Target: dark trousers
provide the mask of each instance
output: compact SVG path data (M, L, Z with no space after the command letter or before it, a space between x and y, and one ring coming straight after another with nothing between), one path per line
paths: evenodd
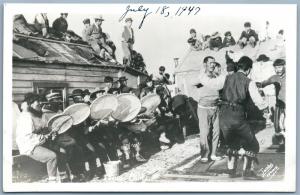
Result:
M255 153L259 152L259 144L256 138L254 133L251 129L250 126L246 120L245 116L245 112L243 108L241 107L234 107L236 108L226 105L222 105L220 109L219 120L220 118L220 127L222 131L225 141L226 144L232 149L239 149L241 145L246 151L251 151Z

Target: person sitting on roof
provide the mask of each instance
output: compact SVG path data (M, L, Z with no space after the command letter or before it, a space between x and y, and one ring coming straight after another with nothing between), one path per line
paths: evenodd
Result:
M223 40L223 47L227 47L235 45L236 43L235 39L233 38L230 31L227 31L225 34L225 36Z
M201 36L201 39L197 39L197 34L195 29L190 29L190 37L187 42L189 43L190 47L190 49L194 51L198 51L202 49L203 38Z
M215 34L214 32L210 38L210 49L216 51L217 51L222 48L222 38L220 36L219 32L215 32Z
M251 29L251 23L249 22L245 22L244 25L245 30L242 33L238 42L239 45L241 49L245 47L247 44L251 44L249 45L254 48L259 40L258 35L255 31L256 30Z
M22 14L16 14L15 16L14 14L13 28L13 32L18 33L24 34L26 35L33 36L38 34L38 32L35 32L34 29L31 29L26 20Z
M61 17L60 17L55 20L54 21L52 25L52 27L54 31L54 33L57 37L62 38L67 31L68 29L68 23L66 19L67 19L68 13L61 13Z
M48 38L50 37L49 32L49 21L47 17L47 13L40 13L36 15L34 21L34 26L38 32L42 34L43 37Z
M87 41L98 55L105 60L110 60L111 62L115 62L117 61L113 58L114 54L114 50L107 44L107 37L105 33L103 33L101 25L104 20L102 15L99 16L95 18L95 22L87 31Z
M202 45L202 50L204 50L208 48L210 48L210 42L211 36L210 35L206 35L205 37L204 35L204 41Z
M89 31L91 27L90 23L90 19L87 18L83 20L84 28L82 32L82 37L83 41L84 41L88 42L89 40L88 39L88 35L87 34Z

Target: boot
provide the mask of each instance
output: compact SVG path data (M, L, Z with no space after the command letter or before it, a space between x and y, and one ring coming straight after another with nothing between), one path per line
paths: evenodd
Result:
M246 155L244 157L243 175L243 179L246 180L263 180L263 178L262 177L257 175L254 171L254 165L256 157L257 156L250 157Z
M237 151L233 152L228 153L228 160L227 164L228 170L229 178L234 178L238 177L236 170L237 168L237 161L238 157L237 155Z

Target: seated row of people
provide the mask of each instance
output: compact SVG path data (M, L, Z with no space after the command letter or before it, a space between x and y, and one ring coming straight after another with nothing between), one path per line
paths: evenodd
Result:
M224 47L235 46L237 43L242 50L246 45L249 45L254 48L257 44L261 41L269 40L270 38L269 34L267 33L264 38L261 39L263 40L259 40L259 35L256 31L251 28L251 23L249 22L245 22L244 25L245 30L241 33L239 40L236 42L230 31L225 32L224 35L223 42L219 32L215 32L211 35L207 35L205 36L201 35L197 38L197 33L195 29L191 29L190 32L190 37L187 42L189 43L191 50L197 51L202 50L208 49L217 51ZM280 30L276 39L280 40L283 35L283 30ZM266 26L267 24L266 30L268 30L268 27L269 23L267 22Z

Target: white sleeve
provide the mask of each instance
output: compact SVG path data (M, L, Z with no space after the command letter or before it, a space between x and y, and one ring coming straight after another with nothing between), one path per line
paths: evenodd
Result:
M265 109L268 106L267 103L260 94L258 89L254 81L251 81L249 84L249 92L250 96L252 99L255 105L261 110Z

